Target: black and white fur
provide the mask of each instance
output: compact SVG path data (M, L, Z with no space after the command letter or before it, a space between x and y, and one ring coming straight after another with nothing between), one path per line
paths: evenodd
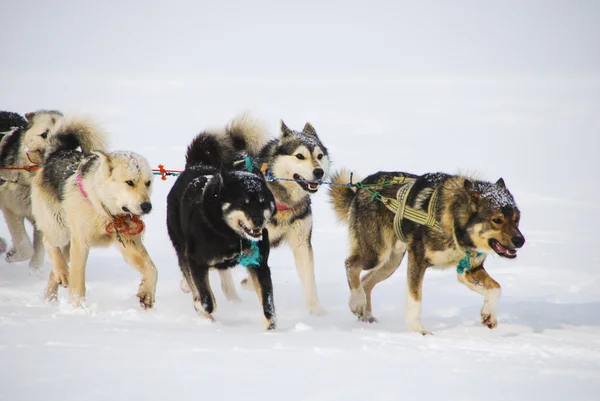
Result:
M194 306L199 315L211 320L216 306L209 279L209 269L214 268L226 272L237 265L239 256L249 252L252 242L258 241L260 265L248 267L248 272L253 281L262 304L265 327L269 331L276 329L276 320L271 277L268 261L270 248L269 235L266 226L276 211L275 200L258 168L251 172L235 170L235 155L242 150L252 150L256 148L251 140L260 134L248 118L235 119L224 131L205 131L198 135L189 146L186 155L186 167L173 186L167 198L167 224L169 236L178 256L178 261L185 280L182 284L184 291L189 288L193 295ZM232 278L229 274L222 275L226 282Z

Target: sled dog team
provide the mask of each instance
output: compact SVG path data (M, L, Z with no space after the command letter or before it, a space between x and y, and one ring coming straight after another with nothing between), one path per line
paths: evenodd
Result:
M374 286L392 275L408 252L405 322L408 330L428 334L421 322L422 285L426 268L456 268L458 281L484 297L480 322L490 328L496 327L500 286L483 268L487 252L513 259L526 240L519 230L520 211L502 178L493 183L442 173L418 175L405 172L377 172L361 180L344 169L329 175L329 152L309 122L300 130L291 129L282 121L279 137L268 139L263 128L246 114L237 118L222 129L202 131L188 145L184 168L167 196L167 228L182 273L181 290L191 294L196 312L211 321L217 304L209 280L209 269L218 269L222 290L228 300L239 299L230 269L238 265L246 266L248 277L241 282L242 287L256 292L262 306L265 329L276 329L275 300L268 261L270 249L286 242L291 248L309 312L318 316L325 313L317 294L312 243L311 195L318 191L323 180L331 176L329 196L338 219L349 226L350 252L345 264L350 295L349 308L361 321L375 322L371 297ZM57 111L42 110L22 115L0 111L0 205L12 238L12 249L0 237L0 253L6 252L6 262L28 261L31 269L40 269L46 253L52 265L44 297L55 300L60 286L68 288L71 303L78 307L85 298L85 270L90 248L115 244L126 263L138 271L142 278L137 295L142 308L151 308L155 301L157 270L143 243L144 224L141 217L152 211L153 172L147 160L136 152L109 149L108 136L89 120L65 116ZM25 230L25 219L34 225L33 244Z

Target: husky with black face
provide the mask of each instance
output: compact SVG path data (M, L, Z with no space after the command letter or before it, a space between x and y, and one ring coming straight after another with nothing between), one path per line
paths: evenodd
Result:
M524 245L525 239L519 229L520 212L513 197L501 178L495 183L472 180L467 177L437 173L419 176L400 172L378 172L359 182L360 187L332 186L330 192L332 203L339 220L349 225L351 252L345 263L350 295L349 305L352 312L363 322L376 322L372 314L371 293L376 284L390 277L400 264L408 251L407 290L405 319L408 330L428 334L421 322L422 283L427 268L456 268L459 281L472 290L484 296L484 304L481 310L481 323L492 330L497 326L496 310L500 296L500 285L489 276L483 265L487 253L491 252L510 260L517 256L517 249ZM407 219L395 220L395 215L381 201L374 201L373 190L390 201L405 195L406 205L415 213L427 214L433 226L417 223ZM349 171L340 171L334 175L333 182L340 184L349 182ZM361 271L369 272L361 278Z
M246 264L262 305L265 328L272 331L277 327L271 277L268 261L270 248L269 235L266 227L276 211L275 200L258 168L251 172L235 170L235 154L243 148L255 149L250 138L260 135L249 120L242 118L233 121L224 132L216 131L206 131L198 135L188 147L185 169L175 182L167 198L167 225L169 236L177 254L180 268L183 274L182 288L185 292L192 291L194 308L199 315L212 321L216 304L209 280L209 269L219 269L223 282L223 289L228 298L235 297L235 289L227 287L231 280L229 269L241 264L245 264L242 260L246 258L252 262Z

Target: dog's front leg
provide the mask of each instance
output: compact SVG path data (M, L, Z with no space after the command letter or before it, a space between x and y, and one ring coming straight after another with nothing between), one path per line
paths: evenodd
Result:
M314 266L314 255L311 242L312 221L307 220L298 222L303 226L297 227L293 227L287 236L287 240L291 247L294 257L297 270L304 293L305 303L309 311L313 315L322 315L326 314L326 310L322 307L317 294Z
M81 303L84 299L86 294L85 281L85 269L89 252L89 245L83 241L76 235L72 235L71 238L70 257L71 261L71 267L69 271L69 277L68 281L70 300L74 307L80 307ZM60 251L57 247L57 251L60 256Z
M406 326L409 331L417 332L425 335L431 333L424 328L421 322L421 314L422 286L424 277L427 266L422 255L414 255L418 252L409 249L407 276L407 291L405 311L405 320Z
M157 269L143 244L140 236L137 236L125 241L125 247L118 243L117 246L122 254L124 259L127 263L141 274L142 278L137 295L142 308L147 309L152 308L155 302L155 297L157 281Z
M261 258L261 262L258 267L254 266L247 268L249 275L253 282L253 286L256 290L260 302L263 308L263 313L265 329L269 331L276 329L276 319L273 292L273 288L270 269L268 263L268 259L270 251L270 247L268 233L267 229L263 229L263 238L259 243L259 250Z
M193 301L195 309L199 315L211 321L215 321L212 315L216 307L216 304L213 293L211 289L209 278L209 267L204 265L200 265L192 261L189 261L191 282L189 283L193 294Z
M34 227L33 238L33 254L30 260L29 264L29 268L33 270L39 270L43 265L45 252L44 251L43 234L41 230L37 229L34 222L32 222Z
M248 271L259 299L261 303L263 310L264 321L265 329L269 331L276 329L276 319L271 274L268 265L264 264L259 267L249 267Z
M30 240L25 228L24 217L18 216L6 208L3 211L5 219L7 225L12 239L13 247L8 251L5 259L8 263L12 263L24 261L30 259L33 253L33 248Z
M465 285L470 289L484 296L484 303L481 312L481 323L491 329L497 327L497 323L496 312L501 294L501 287L498 282L491 278L483 266L476 266L478 267L473 267L468 271L457 275L459 281Z

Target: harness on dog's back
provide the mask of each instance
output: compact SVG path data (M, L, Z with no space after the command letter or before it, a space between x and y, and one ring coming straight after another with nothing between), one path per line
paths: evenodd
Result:
M415 182L416 178L408 177L403 175L399 175L392 178L392 180L379 184L372 184L375 186L402 185L398 190L396 194L396 198L390 198L382 196L381 193L371 190L365 184L357 183L356 186L367 191L372 194L372 200L377 199L381 201L387 208L395 214L394 221L394 230L400 240L407 243L407 239L402 230L402 223L404 219L439 230L442 230L435 217L435 211L437 206L438 196L438 187L434 190L430 197L428 211L420 210L406 205L411 190Z

